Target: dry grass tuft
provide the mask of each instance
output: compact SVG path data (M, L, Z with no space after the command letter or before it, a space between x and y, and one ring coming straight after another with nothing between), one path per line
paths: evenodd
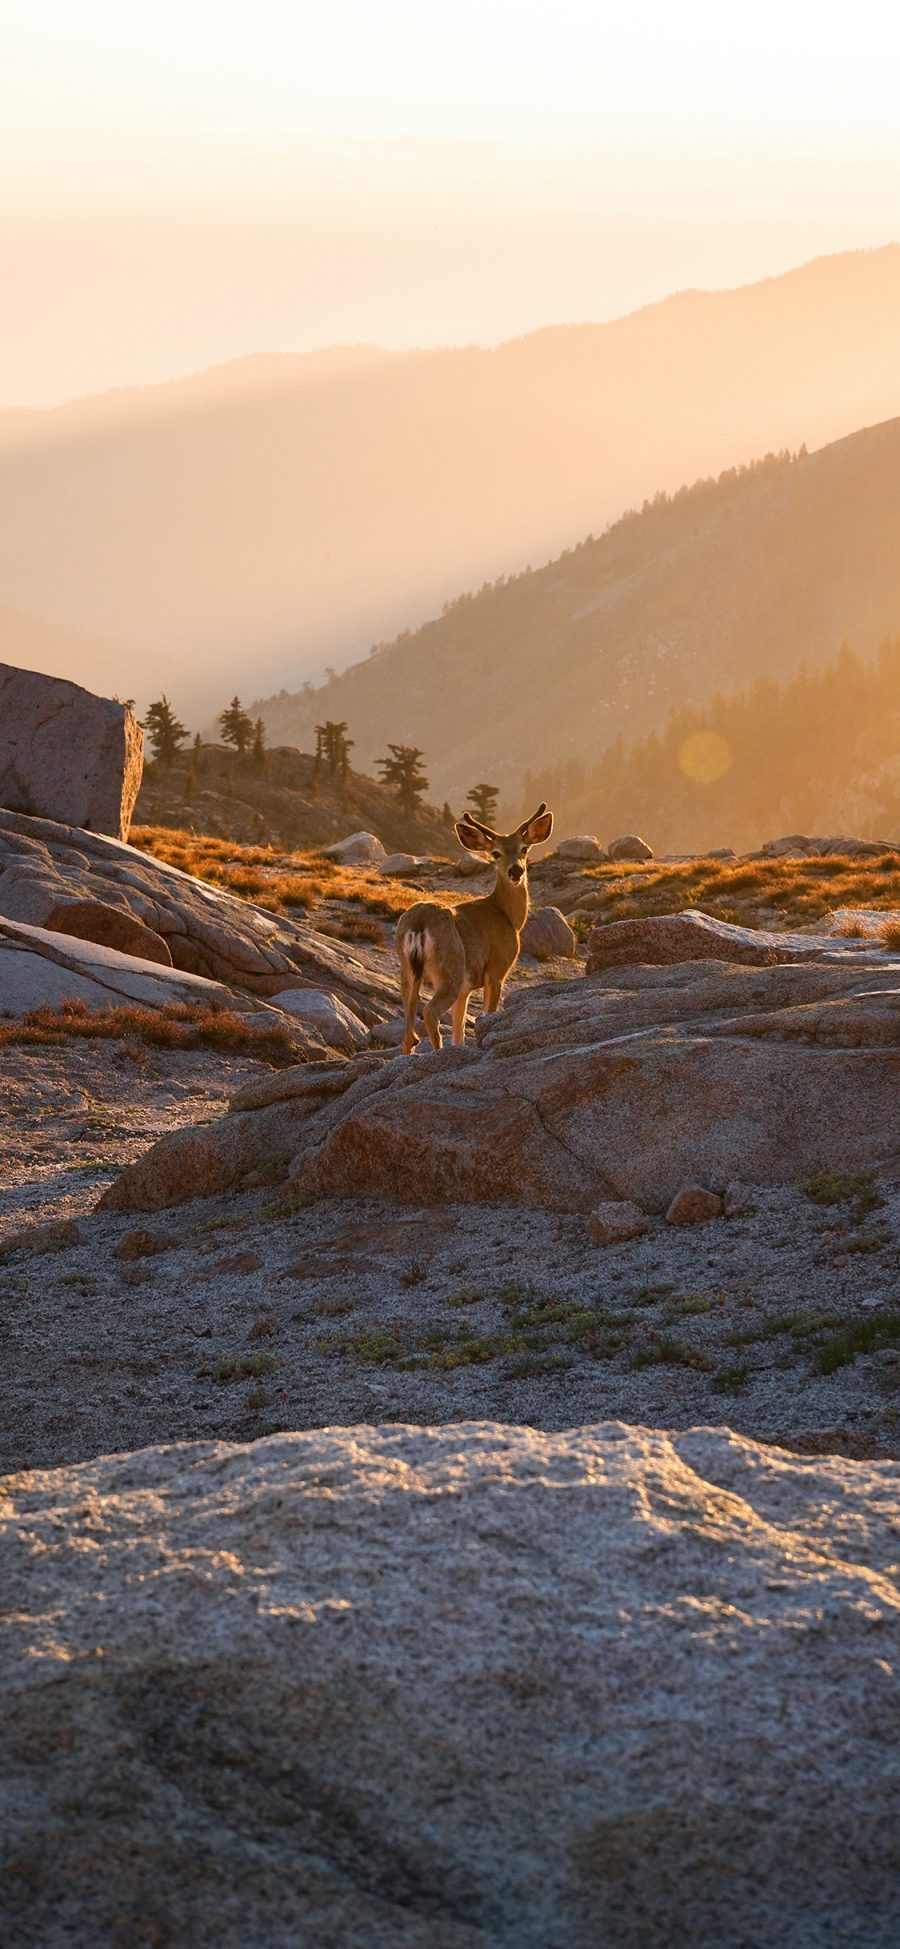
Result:
M210 1048L251 1056L280 1068L303 1059L290 1031L277 1025L266 1027L253 1026L231 1010L186 1003L167 1004L157 1010L135 1004L123 1004L91 1010L82 1000L71 998L55 1009L45 1004L13 1020L0 1020L0 1048L11 1045L48 1046L70 1039L137 1041L159 1048L188 1050Z
M638 918L696 907L716 917L745 925L788 929L812 924L837 907L870 908L883 911L900 910L900 856L890 853L862 860L842 855L808 858L720 861L700 858L683 862L648 862L631 865L623 875L622 864L602 864L588 870L592 881L605 895L604 907L583 917L588 924L623 918ZM886 940L891 947L900 944L900 917L889 918L882 939L896 928L895 938Z
M131 834L131 843L170 865L274 912L313 911L325 900L339 900L361 905L368 913L388 918L398 915L423 895L421 888L382 878L372 869L345 867L315 851L283 854L270 847L240 846L234 842L161 827L134 827ZM358 935L345 937L382 941L380 930L371 931L372 924L360 920ZM447 904L457 896L430 892L428 897Z

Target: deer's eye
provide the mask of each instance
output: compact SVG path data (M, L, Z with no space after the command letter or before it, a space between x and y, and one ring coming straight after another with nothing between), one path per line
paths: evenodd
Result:
M495 850L492 853L492 857L495 861L500 859L501 856L499 851Z

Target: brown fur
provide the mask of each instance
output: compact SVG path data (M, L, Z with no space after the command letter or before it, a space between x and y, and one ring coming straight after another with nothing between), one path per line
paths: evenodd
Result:
M395 930L405 1014L404 1053L412 1052L419 1040L415 1024L421 982L427 980L432 992L422 1011L426 1029L434 1049L442 1047L440 1018L450 1010L454 1045L464 1042L468 997L475 989L483 989L485 1010L492 1011L500 1007L503 985L518 956L520 936L528 911L527 856L530 847L549 837L554 819L543 804L511 834L500 836L467 814L456 826L457 837L467 850L488 854L496 860L495 883L489 895L464 901L454 908L444 908L427 901L417 903L402 915Z

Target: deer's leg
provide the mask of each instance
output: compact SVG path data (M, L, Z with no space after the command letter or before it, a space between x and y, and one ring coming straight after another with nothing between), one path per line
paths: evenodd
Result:
M458 989L456 980L450 980L445 977L423 1009L423 1017L426 1029L433 1046L438 1051L442 1046L442 1037L440 1025L441 1016L457 1001Z
M484 1012L495 1012L501 1005L503 985L503 977L493 980L486 980L484 990Z
M416 1031L415 1024L421 978L414 973L408 961L404 957L401 961L401 989L405 1015L405 1029L403 1043L403 1053L410 1053L416 1048L420 1039Z
M452 1040L454 1045L463 1045L465 1040L465 1030L467 1009L470 991L464 988L458 995L451 1009Z

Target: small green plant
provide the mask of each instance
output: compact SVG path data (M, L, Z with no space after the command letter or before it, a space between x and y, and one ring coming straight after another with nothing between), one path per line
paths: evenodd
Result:
M465 1285L449 1290L446 1295L446 1303L455 1308L462 1308L481 1303L485 1296L481 1288Z
M251 1355L221 1355L216 1362L205 1362L199 1370L200 1376L210 1378L223 1385L271 1372L278 1364L274 1355L261 1352L256 1352Z
M900 1311L892 1310L869 1315L866 1319L849 1322L821 1342L814 1353L814 1370L821 1375L828 1375L853 1362L860 1355L889 1348L900 1349Z
M720 1369L710 1377L710 1387L718 1392L731 1393L739 1393L746 1387L752 1371L748 1363L734 1363Z
M407 1288L424 1283L428 1275L428 1260L420 1256L412 1256L406 1260L400 1269L399 1274L400 1283Z
M802 1188L808 1198L817 1205L824 1206L847 1203L852 1203L860 1214L880 1208L885 1200L876 1183L873 1172L842 1173L824 1169L815 1173L804 1181Z
M674 1291L674 1282L660 1281L644 1283L631 1294L632 1305L643 1307L654 1306L664 1299Z
M711 1310L712 1301L703 1294L696 1292L689 1292L682 1294L673 1294L665 1301L664 1312L671 1317L687 1316L704 1314Z
M709 1372L712 1364L708 1355L697 1349L686 1345L667 1336L658 1336L636 1348L632 1356L632 1366L638 1370L656 1364L681 1365L703 1372Z
M324 1297L319 1303L318 1310L323 1316L329 1318L341 1318L356 1310L360 1304L359 1300L346 1293L338 1293ZM303 1315L295 1315L294 1318L303 1318Z
M514 1380L523 1379L564 1371L570 1368L572 1364L571 1358L559 1349L549 1348L544 1352L529 1350L516 1355L509 1360L506 1370L507 1377Z
M248 1336L249 1340L259 1340L273 1337L277 1330L277 1324L272 1315L261 1315L254 1321L249 1330Z

